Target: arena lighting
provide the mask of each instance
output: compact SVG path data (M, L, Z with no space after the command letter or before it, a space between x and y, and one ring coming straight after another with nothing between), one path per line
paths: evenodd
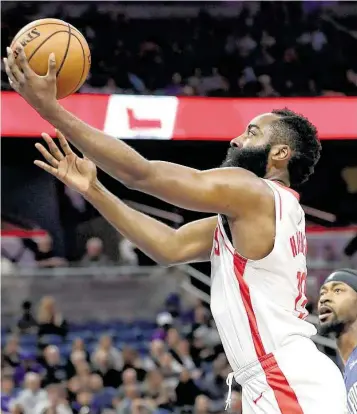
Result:
M61 101L64 107L89 124L111 135L125 139L197 140L218 140L227 141L241 133L252 118L259 114L270 111L275 108L287 107L308 117L318 128L320 140L357 140L357 124L356 119L357 97L278 98L224 98L149 96L109 95L75 94ZM45 121L15 92L3 92L1 112L2 128L1 137L23 137L38 138L41 132L52 132L53 128Z

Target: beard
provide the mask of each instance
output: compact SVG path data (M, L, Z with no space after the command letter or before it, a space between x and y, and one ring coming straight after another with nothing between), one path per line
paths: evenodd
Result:
M319 334L323 335L327 335L331 333L333 333L336 337L337 338L344 332L346 324L338 319L336 315L334 313L333 318L331 321L320 324L318 331L319 331Z
M241 148L233 147L229 148L226 158L222 164L220 168L233 167L239 167L250 171L255 174L260 178L264 178L267 172L268 160L271 147L269 144L263 147L259 147Z

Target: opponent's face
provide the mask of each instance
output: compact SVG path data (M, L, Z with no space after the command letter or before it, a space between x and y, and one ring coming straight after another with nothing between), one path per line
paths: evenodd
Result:
M280 161L285 161L285 167L290 156L290 148L286 145L272 145L271 142L273 135L272 123L280 117L271 113L267 113L258 116L251 121L242 135L232 140L226 158L221 167L240 167L248 170L260 177L264 177L268 174L268 170L274 165L279 167L283 166Z
M320 329L322 333L326 333L333 332L339 335L349 325L353 323L357 320L357 293L348 285L342 282L335 282L331 281L323 285L320 291L320 296L318 305L318 309L320 324Z

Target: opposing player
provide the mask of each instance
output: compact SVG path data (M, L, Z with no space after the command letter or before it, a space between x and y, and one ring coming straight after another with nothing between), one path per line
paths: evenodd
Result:
M116 229L159 263L167 265L212 259L211 307L223 345L233 371L227 379L230 391L233 378L243 386L243 413L326 414L340 414L344 412L346 394L341 374L336 366L316 348L310 338L317 330L305 320L306 248L304 213L298 201L298 194L289 188L307 180L320 156L320 146L314 126L305 118L289 110L275 111L255 117L241 135L233 140L222 168L200 171L171 163L147 160L123 142L90 127L65 110L56 100L55 67L54 57L50 57L48 76L38 77L30 68L20 45L18 67L9 48L5 67L12 86L38 113L66 135L71 142L89 158L78 158L71 150L63 136L58 132L62 152L48 135L44 135L49 151L40 144L36 145L48 163L35 160L35 164L84 195ZM216 214L214 217L194 222L175 230L128 207L107 191L97 180L95 164L129 187L152 195L183 208Z
M323 284L320 290L320 296L318 305L321 333L334 333L336 337L337 341L338 350L345 366L344 378L347 391L347 401L348 409L350 414L357 414L357 271L350 269L340 269L329 275Z

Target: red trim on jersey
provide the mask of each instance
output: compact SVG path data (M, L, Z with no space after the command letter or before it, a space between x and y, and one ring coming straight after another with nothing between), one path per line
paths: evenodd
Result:
M294 195L295 198L299 201L300 201L300 197L299 193L298 193L294 190L290 188L285 186L279 182L275 181L271 181L273 182L280 186L282 188Z
M290 386L285 376L279 367L277 362L273 354L267 355L258 328L257 320L254 311L251 299L249 287L243 277L247 261L235 253L234 256L234 270L239 286L244 307L247 314L249 324L252 336L254 346L258 359L261 360L261 365L265 373L268 385L272 388L278 405L282 414L303 414L303 412L294 391Z
M277 191L277 192L279 199L279 208L280 220L282 220L282 201L281 196L279 191Z

